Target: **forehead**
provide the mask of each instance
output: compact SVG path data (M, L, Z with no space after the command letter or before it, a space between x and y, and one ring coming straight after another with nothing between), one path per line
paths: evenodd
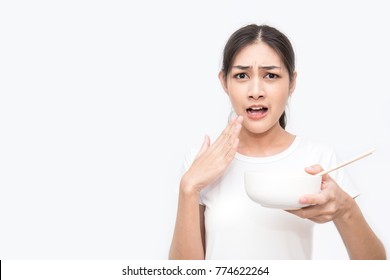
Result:
M270 66L270 65L282 67L282 62L280 56L269 46L263 42L260 41L245 47L240 51L238 53L235 58L233 62L233 66L235 65L252 66Z

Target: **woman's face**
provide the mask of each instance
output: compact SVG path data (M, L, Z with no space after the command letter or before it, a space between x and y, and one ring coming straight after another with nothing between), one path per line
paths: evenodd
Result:
M219 76L224 89L229 96L232 105L236 113L244 117L243 124L243 128L252 133L258 134L266 132L273 128L280 128L279 119L285 109L289 96L293 92L295 85L295 72L291 82L287 69L278 55L273 49L263 42L258 42L247 46L239 52L233 62L231 70L225 78L221 72Z

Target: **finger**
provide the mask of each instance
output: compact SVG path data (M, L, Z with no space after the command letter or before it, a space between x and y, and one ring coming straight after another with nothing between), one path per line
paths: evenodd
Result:
M225 145L230 146L232 146L235 140L238 136L241 129L242 125L241 125L243 117L242 116L238 116L233 122L228 125L217 139L212 145L213 146L219 147L218 151L223 150Z
M229 124L236 123L242 123L243 119L243 117L239 115L240 116L236 116L236 117L229 120Z
M305 168L305 171L310 174L313 175L320 173L320 172L324 170L323 169L320 165L316 164L317 165L313 165Z
M231 161L236 153L238 145L238 136L242 126L241 124L243 119L242 115L241 117L236 118L232 123L228 124L224 130L214 143L210 145L208 151L211 157L220 162L224 165Z
M232 149L229 149L225 155L225 163L228 164L234 157L237 151L238 146L239 142L239 140L240 139L236 138L231 148Z
M235 154L235 153L237 150L238 146L238 142L239 138L238 137L242 126L241 124L237 124L231 134L221 146L221 150L225 155L231 151Z
M214 145L218 145L220 143L230 135L232 130L235 126L235 121L231 121L225 128L215 141L213 144Z
M231 120L224 130L221 134L221 136L227 136L231 135L237 125L242 124L243 118L242 116L237 116L235 119Z
M240 132L242 125L243 118L242 116L238 116L235 120L235 121L231 127L227 135L225 136L228 136L224 139L229 142L230 140L230 144L234 144L233 143L238 136Z
M310 174L313 175L317 174L323 171L324 170L321 166L317 164L318 165L313 165L305 168L305 171ZM328 181L333 181L329 174L324 174L322 177L321 191L324 188Z
M202 145L201 148L197 154L196 157L197 159L200 156L209 148L210 144L210 139L208 135L205 135L205 137Z
M243 120L243 116L240 115L238 116L237 117L235 120L236 123L242 124Z
M311 219L320 215L321 211L321 207L317 206L308 206L303 208L295 210L285 210L288 212L302 218L307 219Z
M299 199L299 203L303 204L316 205L320 205L325 204L328 200L328 199L325 193L321 192L322 193L314 194L308 194L303 196Z

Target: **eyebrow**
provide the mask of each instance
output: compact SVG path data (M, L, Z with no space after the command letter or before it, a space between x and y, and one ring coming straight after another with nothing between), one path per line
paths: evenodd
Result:
M279 69L282 67L271 65L269 66L259 66L258 69L272 70L273 69ZM236 68L241 70L245 70L250 69L253 67L251 66L246 66L238 65L234 65L236 66L232 66L232 68Z

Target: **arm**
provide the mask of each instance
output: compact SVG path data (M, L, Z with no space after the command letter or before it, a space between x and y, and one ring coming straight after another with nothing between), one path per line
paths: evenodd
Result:
M386 254L383 245L366 221L362 213L355 200L349 197L348 202L348 211L342 216L333 221L347 249L350 259L386 259Z
M383 245L366 221L362 213L355 200L340 188L334 180L327 174L322 177L322 189L321 193L312 195L306 195L301 198L301 202L314 205L297 210L288 211L302 218L306 218L318 223L324 223L329 221L333 221L345 245L350 258L353 259L386 259L386 253ZM316 174L324 170L318 165L305 169L309 174Z
M204 206L199 206L199 198L201 190L212 183L220 177L232 160L237 150L239 141L238 137L241 127L242 117L239 117L230 123L214 143L210 146L210 140L207 136L196 158L188 170L181 179L180 186L178 208L176 221L173 238L171 245L169 256L170 259L205 259L205 243Z
M199 194L184 191L185 187L181 184L176 222L174 233L169 255L169 259L204 259L205 256L204 243L205 230L204 225L204 206L199 205Z

